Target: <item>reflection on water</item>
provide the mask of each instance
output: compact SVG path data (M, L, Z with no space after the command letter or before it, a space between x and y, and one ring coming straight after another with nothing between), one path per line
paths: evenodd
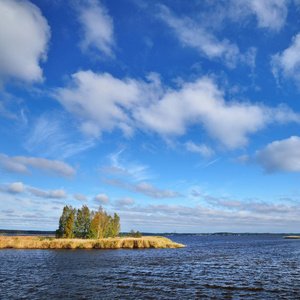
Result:
M277 236L258 236L229 237L173 236L172 240L185 244L187 248L173 249L122 250L14 250L10 249L0 250L0 299L56 299L60 298L97 299L193 299L197 298L234 299L300 299L300 240L283 240Z

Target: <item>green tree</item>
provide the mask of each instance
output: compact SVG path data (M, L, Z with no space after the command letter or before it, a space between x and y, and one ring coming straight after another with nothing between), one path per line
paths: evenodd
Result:
M62 215L59 220L59 227L56 231L56 237L59 238L65 237L66 238L70 238L74 237L83 238L98 239L110 237L117 237L121 229L120 222L120 218L115 212L113 217L107 214L107 212L103 210L102 206L99 207L98 211L90 211L86 205L83 205L82 208L77 210L71 206L64 206Z
M89 209L86 205L83 205L82 208L77 210L77 214L75 224L75 236L79 238L86 238L88 234L92 219L91 218L91 213Z
M138 230L135 234L136 239L137 238L141 238L142 236L142 235Z
M62 215L61 216L59 220L59 227L56 231L56 237L58 238L62 238L64 236L65 232L65 228L70 215L72 211L74 212L74 209L71 207L73 206L64 206Z
M69 215L68 219L66 223L64 232L63 237L66 238L73 238L74 236L74 224L75 212L76 211L72 210Z
M120 221L120 217L115 213L114 214L114 218L112 220L112 228L113 226L112 233L112 237L117 237L121 229Z

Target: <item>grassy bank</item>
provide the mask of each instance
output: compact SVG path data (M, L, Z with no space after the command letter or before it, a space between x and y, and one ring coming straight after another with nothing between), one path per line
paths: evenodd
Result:
M23 236L0 236L0 249L10 248L21 249L118 249L122 248L129 249L163 248L179 248L184 247L184 245L177 243L171 241L171 240L164 237L156 236L147 236L140 238L111 238L95 240L87 239L58 239L51 237Z
M300 239L300 236L285 236L282 238L287 239Z

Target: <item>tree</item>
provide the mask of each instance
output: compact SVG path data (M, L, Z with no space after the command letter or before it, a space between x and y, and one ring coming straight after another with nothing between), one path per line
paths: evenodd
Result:
M119 233L121 229L120 221L120 217L115 213L114 212L114 216L112 224L113 228L112 233L112 237L114 237L118 236Z
M91 223L91 213L89 209L86 205L83 205L82 208L77 210L77 215L75 223L75 236L79 238L86 238L88 234Z
M142 236L142 235L138 230L135 235L136 238L141 238Z
M64 236L67 222L69 218L72 211L75 215L75 212L72 206L64 206L62 215L59 220L59 227L56 231L56 237L58 238L62 238Z
M110 237L117 237L121 229L120 222L120 218L115 212L113 217L103 210L102 206L99 206L98 211L90 211L86 205L83 205L81 209L76 209L71 206L64 206L62 215L59 220L59 227L56 231L56 238L73 238L74 236L78 238L83 238L98 239Z
M70 213L70 214L66 223L64 232L63 237L66 238L73 238L74 234L74 224L75 212L73 209Z
M102 227L103 221L103 211L102 206L99 206L98 211L96 212L92 212L92 220L90 225L88 234L88 238L98 239L103 237L103 225Z

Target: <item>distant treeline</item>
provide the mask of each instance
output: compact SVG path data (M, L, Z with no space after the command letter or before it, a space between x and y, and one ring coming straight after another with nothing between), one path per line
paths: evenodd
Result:
M81 209L77 209L70 206L65 206L63 209L62 215L59 220L59 227L56 231L56 238L80 238L97 239L110 237L114 237L118 236L121 228L120 223L120 218L115 212L113 217L107 214L100 205L98 211L90 211L86 205L83 205Z
M5 234L22 235L51 235L55 234L55 231L48 231L30 230L12 230L0 229L0 234Z

